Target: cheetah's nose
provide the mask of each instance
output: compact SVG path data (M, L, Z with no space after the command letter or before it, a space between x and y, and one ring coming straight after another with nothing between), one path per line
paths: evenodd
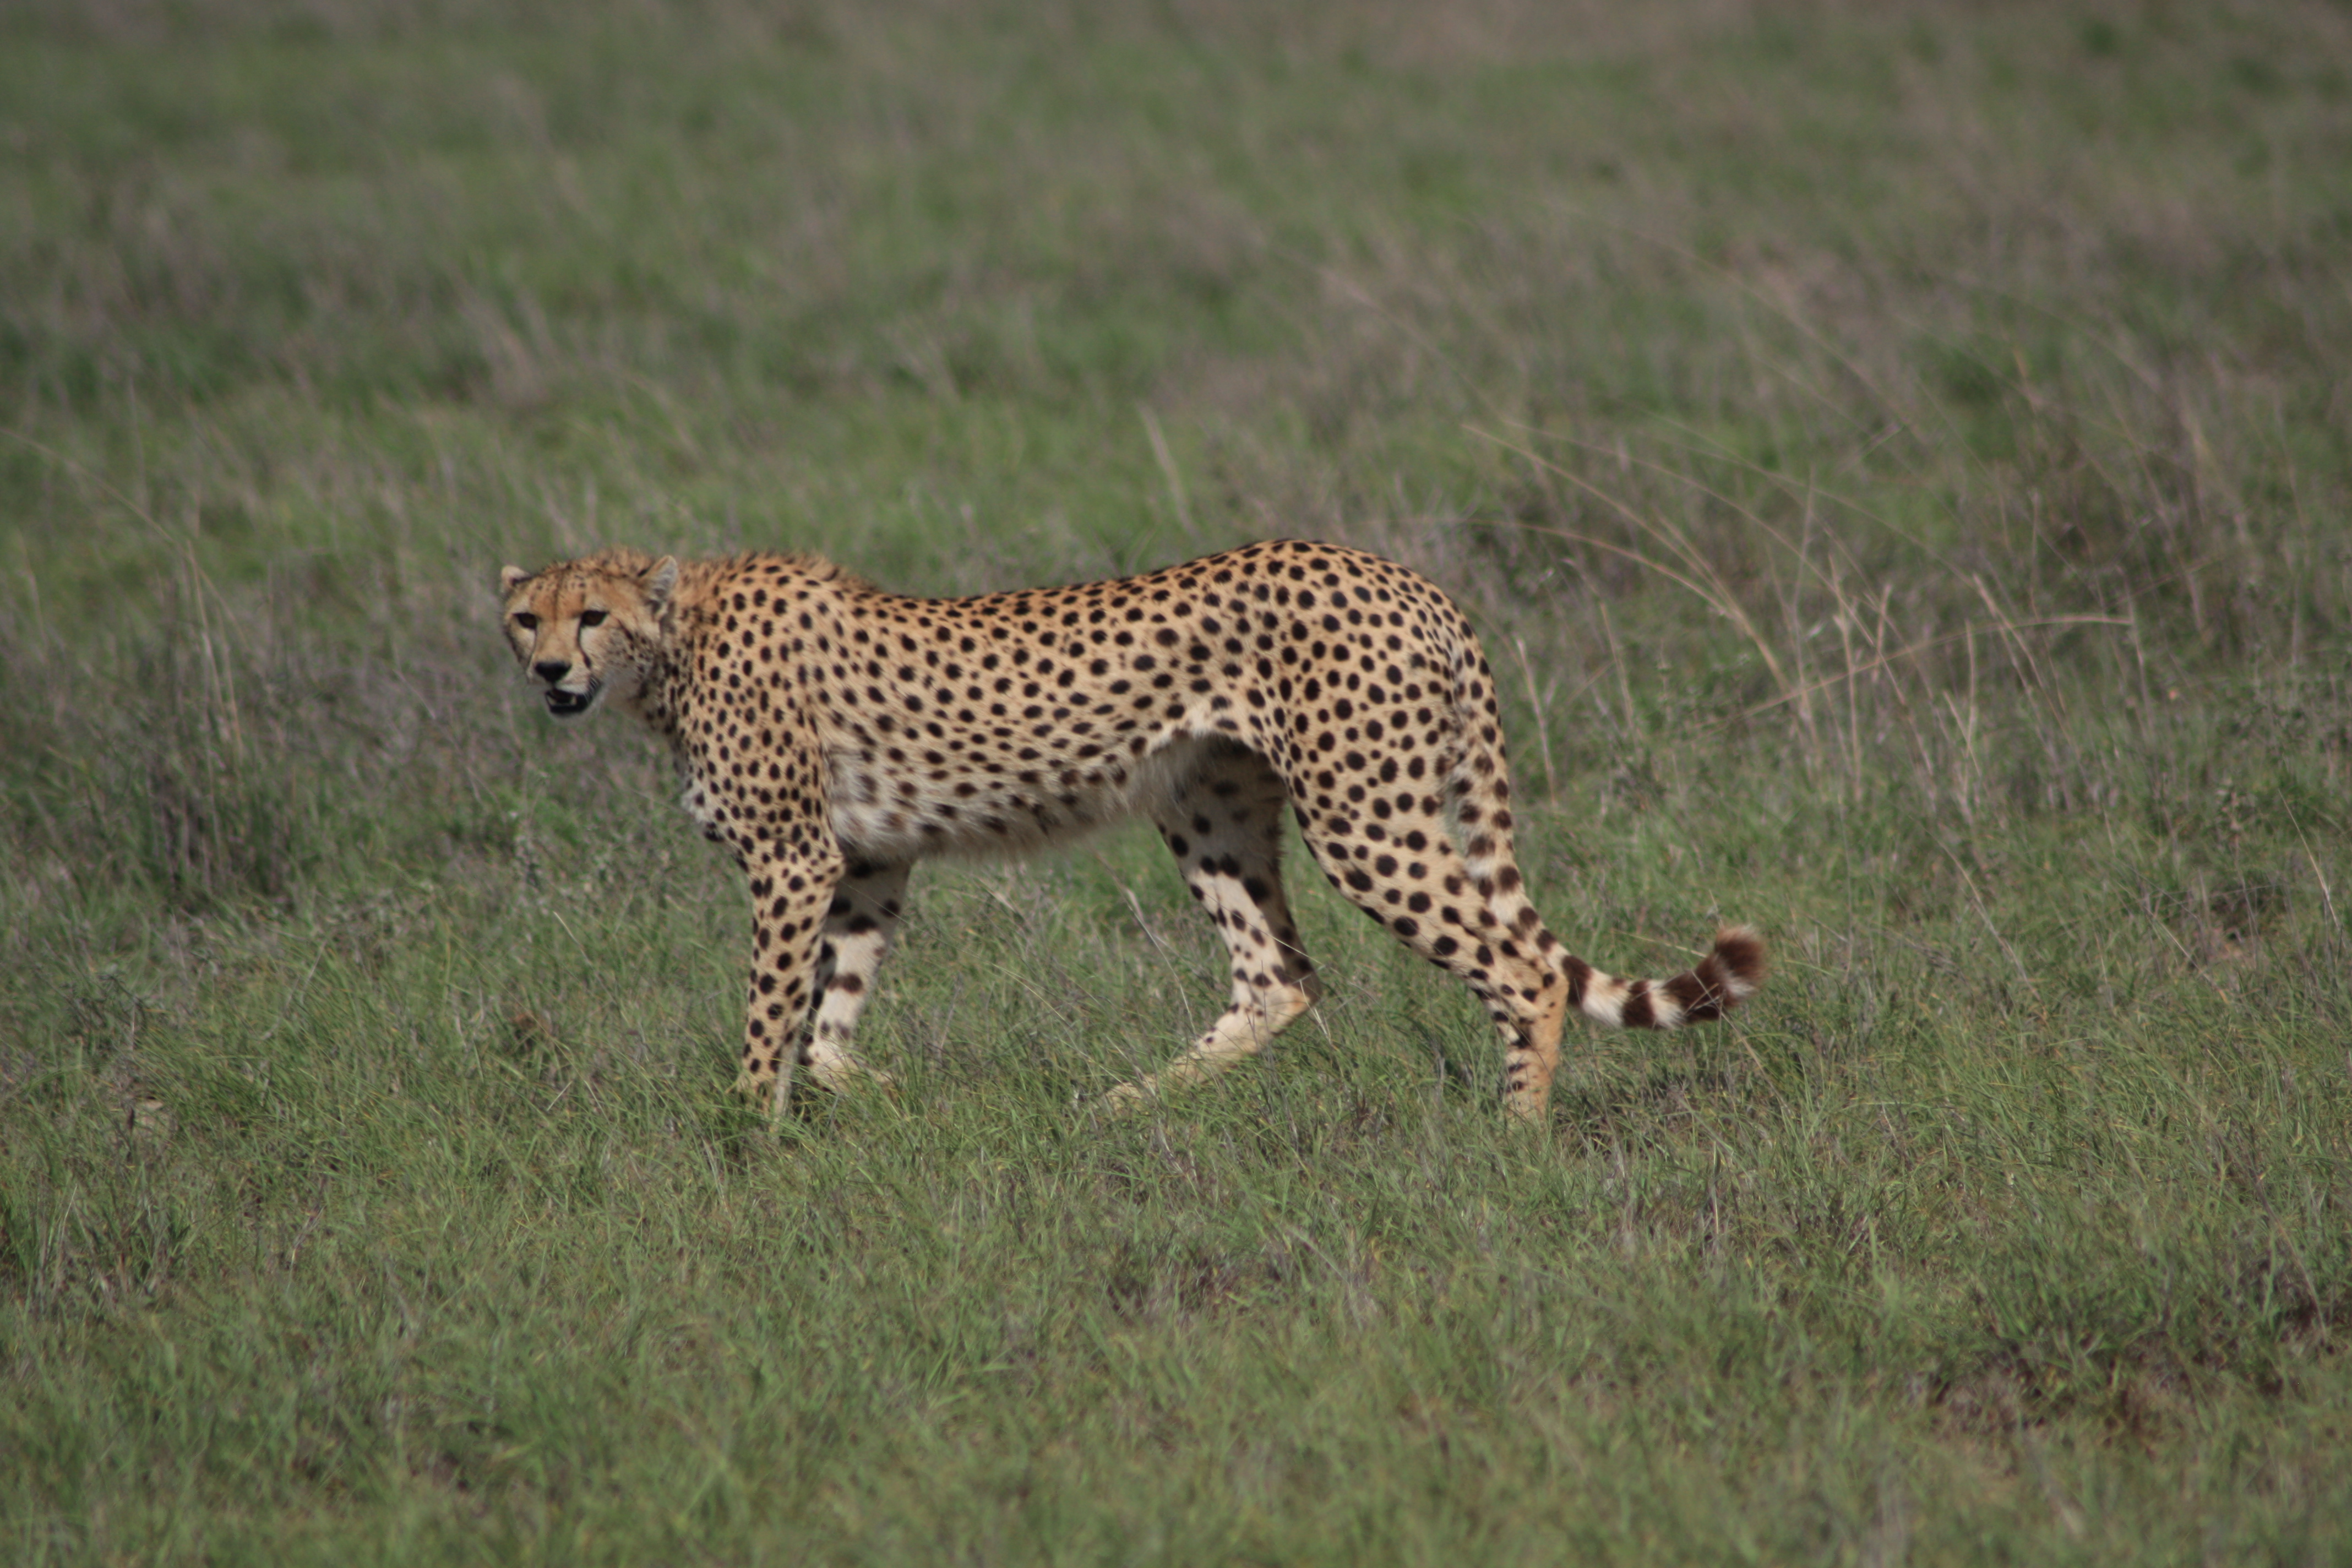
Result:
M535 662L531 667L534 674L548 684L552 685L563 679L569 672L571 667L568 661L548 659Z

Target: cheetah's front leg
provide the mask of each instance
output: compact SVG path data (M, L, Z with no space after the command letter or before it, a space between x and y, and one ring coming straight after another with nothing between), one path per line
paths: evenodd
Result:
M736 1089L776 1118L784 1110L802 1027L814 996L822 923L845 866L837 849L813 854L775 847L754 852L744 858L753 905L753 951L743 1052Z
M806 1038L805 1058L816 1081L830 1090L845 1090L862 1079L887 1089L889 1076L861 1063L849 1049L857 1019L868 997L898 919L910 867L852 860L839 880L824 925L816 983L818 995Z

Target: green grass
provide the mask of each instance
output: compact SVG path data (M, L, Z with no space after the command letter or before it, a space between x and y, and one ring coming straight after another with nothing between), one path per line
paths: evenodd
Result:
M1220 5L34 4L0 18L0 1554L11 1562L2333 1563L2352 1551L2352 1057L2351 780L2352 28L2340 7ZM1764 925L1777 962L1766 995L1727 1028L1576 1039L1542 1136L1502 1125L1496 1052L1468 998L1317 888L1297 890L1332 995L1267 1058L1135 1123L1098 1124L1085 1101L1171 1054L1222 998L1220 950L1148 832L1109 833L1031 864L927 867L864 1038L901 1094L819 1106L777 1137L730 1102L744 896L626 725L551 726L498 646L493 574L596 544L816 549L891 586L944 594L1092 577L1280 533L1347 538L1426 570L1477 620L1506 689L1531 885L1554 930L1605 967L1656 972L1727 919Z

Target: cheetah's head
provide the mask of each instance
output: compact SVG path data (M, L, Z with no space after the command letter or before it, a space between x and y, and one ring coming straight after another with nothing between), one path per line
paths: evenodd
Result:
M635 699L662 641L662 613L678 580L679 565L674 557L649 558L637 552L612 551L530 573L510 565L502 569L503 629L517 657L542 687L546 706L558 718L583 716L609 693L625 704Z

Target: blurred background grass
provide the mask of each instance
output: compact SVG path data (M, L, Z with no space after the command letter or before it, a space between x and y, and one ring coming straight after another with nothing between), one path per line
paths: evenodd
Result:
M26 2L0 13L0 1520L11 1560L1641 1561L2335 1561L2343 1553L2352 1085L2345 931L2352 213L2352 19L2339 5L505 5ZM491 574L595 544L819 550L893 587L946 594L1111 574L1272 533L1349 539L1432 573L1474 614L1507 687L1531 879L1555 929L1605 966L1654 970L1727 917L1766 926L1780 970L1742 1024L1682 1037L1592 1037L1563 1071L1551 1137L1508 1137L1475 1010L1334 900L1301 893L1335 995L1271 1058L1142 1126L1095 1127L1071 1105L1178 1047L1221 994L1215 948L1148 834L1108 835L1034 866L929 868L866 1039L904 1098L828 1109L778 1144L725 1101L744 935L739 887L677 812L660 760L622 726L549 727L497 647Z

